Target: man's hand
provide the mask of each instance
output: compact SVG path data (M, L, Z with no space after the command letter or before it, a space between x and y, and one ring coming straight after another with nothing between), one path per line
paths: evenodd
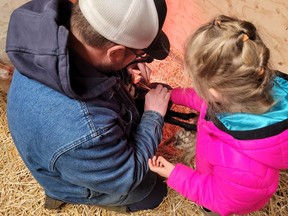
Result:
M145 96L145 100L144 111L146 111L150 110L155 111L159 113L164 117L166 113L168 106L168 104L170 97L171 92L165 87L164 87L160 84L159 83L155 89L151 89Z

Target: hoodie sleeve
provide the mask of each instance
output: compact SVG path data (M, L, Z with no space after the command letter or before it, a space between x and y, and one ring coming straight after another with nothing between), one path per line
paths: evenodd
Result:
M194 89L190 88L182 88L178 87L173 89L171 94L171 98L173 103L178 105L182 105L193 109L197 111L200 111L201 105L203 103L203 99L200 98L196 93Z

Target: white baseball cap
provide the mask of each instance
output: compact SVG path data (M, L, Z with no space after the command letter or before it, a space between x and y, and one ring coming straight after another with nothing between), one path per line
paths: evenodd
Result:
M161 30L165 20L167 11L167 6L165 0L79 0L79 6L81 11L88 22L97 32L107 39L115 43L120 44L133 49L141 49L154 59L162 59L166 58L170 50L170 44L168 38L165 33Z

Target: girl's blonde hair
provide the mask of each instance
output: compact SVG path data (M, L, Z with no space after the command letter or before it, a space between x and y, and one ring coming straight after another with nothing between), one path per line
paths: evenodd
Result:
M184 57L185 61L185 70L192 79L193 86L198 94L207 101L212 112L236 112L259 113L265 112L273 105L274 101L271 92L274 73L269 67L268 63L270 56L269 50L265 45L259 36L253 23L222 15L215 18L212 22L205 25L198 29L191 37L187 43ZM213 96L208 89L217 91L217 97Z

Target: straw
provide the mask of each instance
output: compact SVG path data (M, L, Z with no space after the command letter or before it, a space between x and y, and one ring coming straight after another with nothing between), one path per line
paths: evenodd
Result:
M0 215L7 216L28 216L32 215L51 216L105 216L117 216L126 215L106 210L95 206L78 205L68 204L58 210L48 210L44 208L44 191L32 176L22 161L14 145L8 129L6 115L6 93L0 92L0 144L1 148L0 155ZM139 211L140 212L128 214L134 216L185 216L202 215L201 209L197 205L181 196L173 190L169 189L168 194L159 207L153 210ZM152 81L168 83L173 87L180 86L189 86L189 80L182 74L182 55L172 49L170 56L165 61L155 61L150 65L153 70L152 77ZM288 171L281 171L279 186L277 192L270 201L265 208L260 211L248 215L251 216L288 216ZM165 124L163 136L163 141L160 145L157 153L166 157L174 163L180 162L184 152L173 147L173 143L166 145L163 144L166 140L171 139L180 128L169 124ZM179 111L187 111L187 109L182 107L175 107Z

